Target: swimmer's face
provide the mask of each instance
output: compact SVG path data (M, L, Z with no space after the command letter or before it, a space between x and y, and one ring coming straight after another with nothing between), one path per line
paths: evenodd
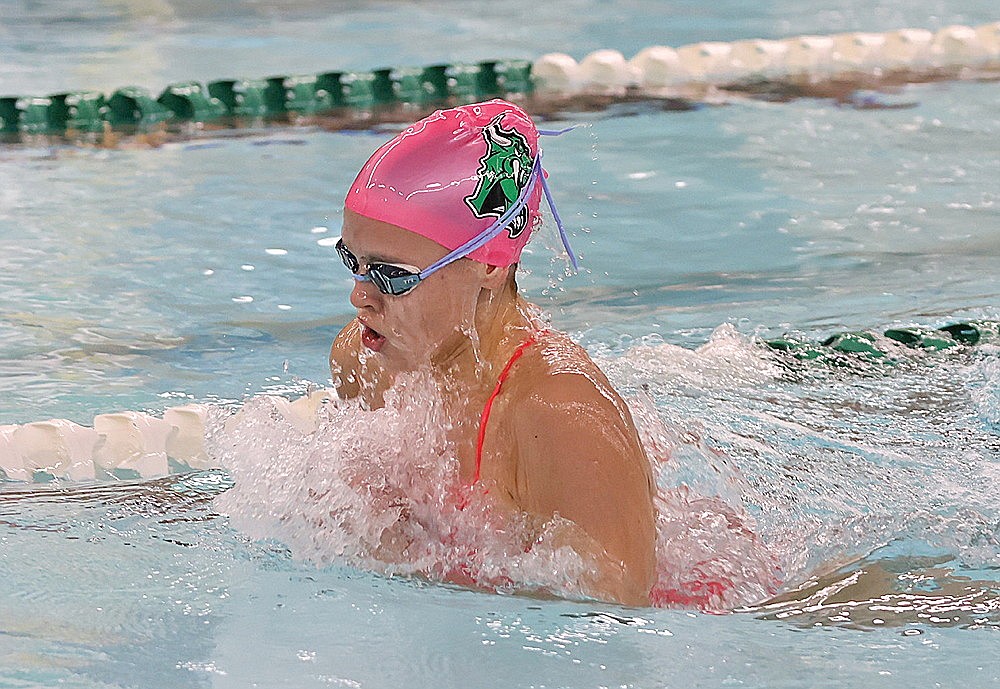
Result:
M474 329L476 306L487 271L486 266L467 259L461 259L433 273L406 294L396 296L384 294L370 281L356 281L350 297L351 304L357 309L359 321L362 325L362 346L379 356L380 364L390 371L407 371L446 360L451 353L466 343ZM377 262L412 265L422 270L449 253L445 248L426 238L393 225L364 217L345 209L342 237L345 246L359 261L361 275L366 273L368 264Z

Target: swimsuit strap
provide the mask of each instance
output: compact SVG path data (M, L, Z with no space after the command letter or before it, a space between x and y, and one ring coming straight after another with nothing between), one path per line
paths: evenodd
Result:
M477 441L475 473L472 483L478 483L480 476L483 446L487 424L494 401L499 396L503 383L507 379L514 364L523 354L526 349L537 341L533 333L523 342L516 349L500 374L494 390L488 399L481 415L480 424Z

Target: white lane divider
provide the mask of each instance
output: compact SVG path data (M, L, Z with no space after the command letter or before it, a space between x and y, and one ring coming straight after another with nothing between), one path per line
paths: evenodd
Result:
M1000 70L1000 21L975 27L952 25L933 33L925 29L907 28L884 33L854 32L832 35L803 35L780 40L752 39L733 42L702 42L677 47L649 46L628 60L618 51L603 49L591 53L578 62L572 56L562 53L550 53L537 58L531 70L538 91L568 95L578 93L619 94L631 89L659 94L665 90L699 86L734 86L764 80L817 82L839 78L880 77L905 72L910 78L963 76L963 70L990 72Z
M197 470L219 466L206 452L205 437L210 406L203 404L189 404L166 409L161 418L133 410L95 416L92 428L64 419L55 419L18 425L0 425L0 479L27 482L56 479L77 481L107 478L148 478L166 475L179 466ZM318 426L318 410L323 401L337 399L333 391L322 389L294 400L276 396L268 397L275 409L292 427L303 433L312 433Z

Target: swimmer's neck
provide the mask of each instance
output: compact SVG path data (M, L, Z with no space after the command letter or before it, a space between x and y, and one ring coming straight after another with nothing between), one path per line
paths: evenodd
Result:
M532 331L536 330L528 303L518 294L515 288L497 295L483 289L477 304L475 319L475 332L458 332L453 344L442 349L431 363L432 367L448 378L469 384L479 381L487 385L492 385L498 368L502 368L517 346L525 340Z

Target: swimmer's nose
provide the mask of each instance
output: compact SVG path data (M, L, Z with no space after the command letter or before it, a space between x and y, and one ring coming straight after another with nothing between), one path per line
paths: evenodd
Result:
M355 280L353 288L350 295L350 302L352 306L359 310L366 307L371 308L376 307L381 294L375 285L370 281L361 281Z

